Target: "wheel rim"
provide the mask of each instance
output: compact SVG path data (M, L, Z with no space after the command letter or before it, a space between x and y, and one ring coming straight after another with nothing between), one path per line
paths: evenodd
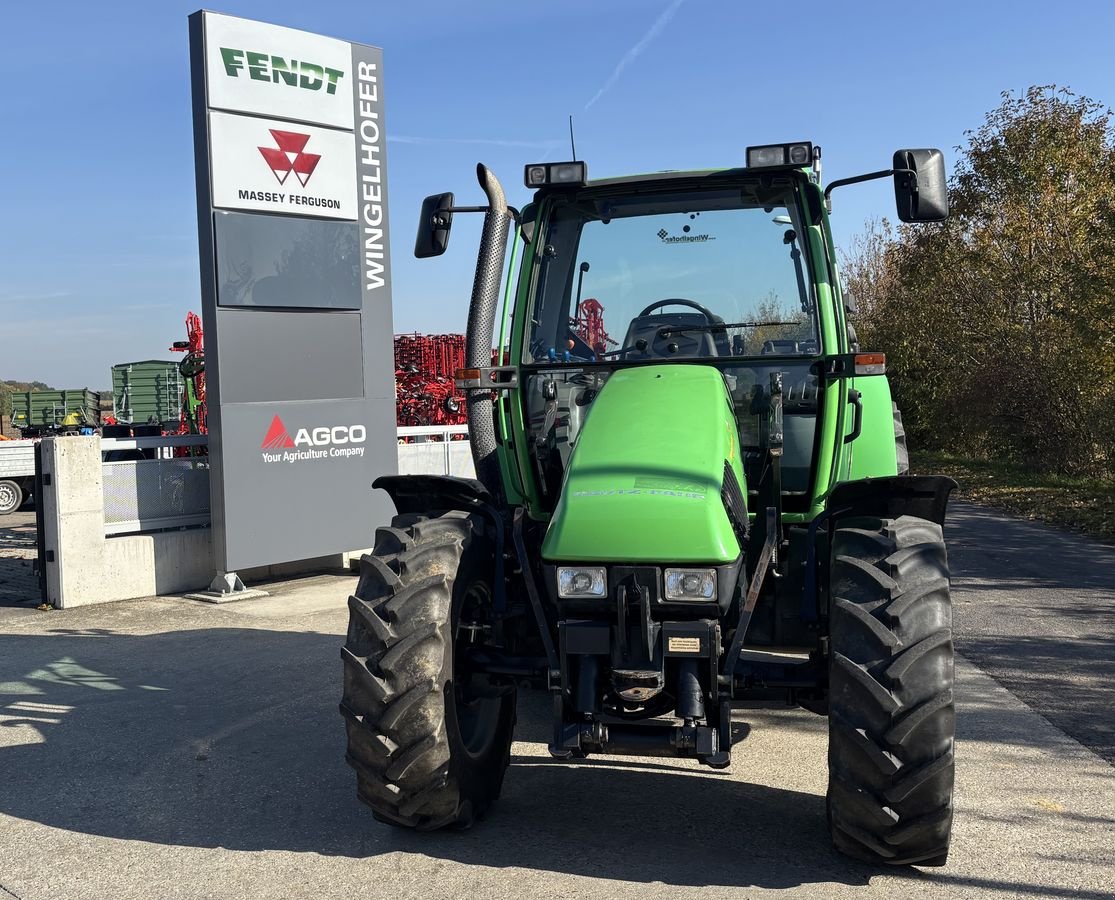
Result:
M9 512L14 511L16 502L16 497L14 489L9 484L0 484L0 512Z
M504 697L487 695L479 692L480 688L490 688L486 683L481 684L473 674L455 665L454 680L454 697L457 725L464 751L473 759L478 759L486 755L494 744ZM491 591L484 582L474 582L465 593L461 611L466 614L473 608L490 608ZM458 623L454 657L459 660L464 657L463 651L470 642L470 631L460 628ZM479 681L487 681L481 676Z

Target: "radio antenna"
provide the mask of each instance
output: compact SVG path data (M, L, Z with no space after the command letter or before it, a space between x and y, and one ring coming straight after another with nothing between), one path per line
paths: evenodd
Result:
M573 115L569 114L569 130L571 146L572 158L571 156L572 161L576 161L578 158L576 153L574 137Z

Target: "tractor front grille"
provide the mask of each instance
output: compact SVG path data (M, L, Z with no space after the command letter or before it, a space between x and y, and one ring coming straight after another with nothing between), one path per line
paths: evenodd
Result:
M746 546L748 531L748 516L746 499L743 493L730 463L725 460L721 494L721 498L727 515L742 549Z

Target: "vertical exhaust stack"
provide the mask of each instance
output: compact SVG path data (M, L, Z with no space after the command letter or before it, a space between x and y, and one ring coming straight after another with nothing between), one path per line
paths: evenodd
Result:
M485 214L467 325L465 365L469 368L485 368L492 365L492 342L508 234L509 212L503 188L496 176L484 164L477 164L478 180L488 199L488 210ZM502 480L497 453L494 418L494 405L490 390L472 389L467 394L467 409L471 447L478 479L498 503L503 500Z

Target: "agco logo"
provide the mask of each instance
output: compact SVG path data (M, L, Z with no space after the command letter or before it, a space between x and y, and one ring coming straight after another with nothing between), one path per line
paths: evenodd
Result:
M283 185L292 172L304 188L321 159L321 154L305 153L304 149L311 135L274 129L269 129L277 148L261 146L257 148L267 163L279 184Z
M292 437L280 416L275 415L261 443L262 456L265 462L291 462L342 457L363 456L365 448L361 446L367 439L366 427L360 424L325 426L298 429Z

